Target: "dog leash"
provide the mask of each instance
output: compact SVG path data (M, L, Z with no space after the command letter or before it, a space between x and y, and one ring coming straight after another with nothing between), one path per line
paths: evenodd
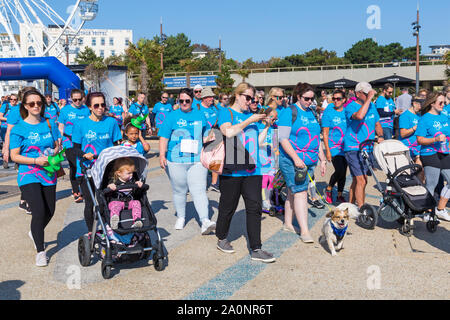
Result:
M313 180L308 171L307 173L309 178L315 189L317 193L321 199L325 204L329 210L330 211L332 211L332 209L324 199L323 197L317 188L315 181Z

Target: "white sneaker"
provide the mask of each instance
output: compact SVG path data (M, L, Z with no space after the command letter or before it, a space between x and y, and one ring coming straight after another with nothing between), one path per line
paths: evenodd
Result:
M425 222L427 222L431 220L430 215L431 214L424 214L422 217L422 221Z
M450 216L446 209L440 210L439 211L436 207L435 213L437 217L441 219L446 221L450 221Z
M175 229L178 230L182 230L184 228L185 220L184 218L178 218L175 224Z
M36 245L34 241L34 239L32 235L32 233L30 230L28 234L33 243L35 249L37 249Z
M205 219L204 221L203 219L201 230L202 235L206 235L209 234L216 229L216 223L209 220L210 219Z
M44 267L48 265L48 260L45 251L40 251L42 252L37 253L36 258L36 266L40 267Z

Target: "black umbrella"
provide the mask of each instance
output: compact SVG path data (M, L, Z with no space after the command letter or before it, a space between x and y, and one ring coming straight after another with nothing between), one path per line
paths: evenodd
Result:
M395 101L395 90L396 86L409 86L414 84L415 80L401 76L397 75L394 73L393 75L375 80L374 80L369 83L375 87L380 87L387 83L392 83L394 87L394 95L393 97Z
M348 88L354 88L357 84L358 82L351 80L343 78L341 79L340 79L318 85L317 88L324 89L329 89Z

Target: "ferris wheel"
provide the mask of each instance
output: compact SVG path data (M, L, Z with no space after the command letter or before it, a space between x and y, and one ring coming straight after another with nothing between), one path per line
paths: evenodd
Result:
M96 16L98 11L98 0L53 0L54 7L58 1L58 7L61 7L61 2L68 6L65 13L59 13L49 4L53 1L45 0L0 0L0 45L3 51L8 50L12 53L14 57L41 56L46 56L50 55L58 57L67 49L67 38L73 40L87 21L93 20ZM32 43L32 46L24 45L24 43ZM25 35L27 39L19 39Z

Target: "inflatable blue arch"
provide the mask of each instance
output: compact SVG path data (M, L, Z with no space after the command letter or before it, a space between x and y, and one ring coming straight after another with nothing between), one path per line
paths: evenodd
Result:
M67 99L70 95L71 89L80 89L80 79L68 68L55 57L37 57L35 58L4 58L0 59L0 81L13 80L28 80L47 79L57 86L59 91L59 98Z

